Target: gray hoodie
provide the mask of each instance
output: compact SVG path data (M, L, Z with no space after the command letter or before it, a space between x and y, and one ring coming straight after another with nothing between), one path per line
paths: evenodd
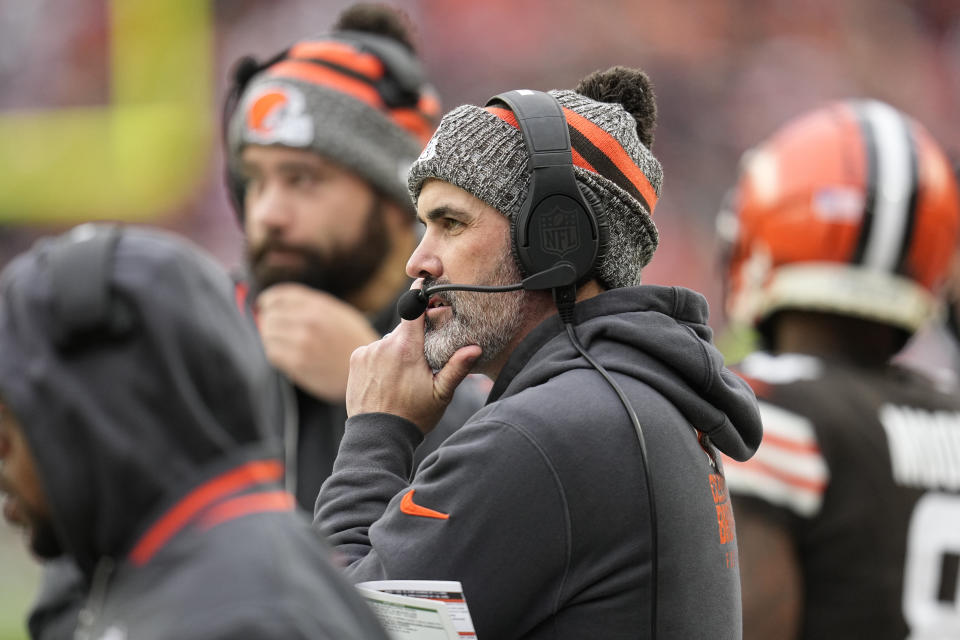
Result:
M461 581L480 640L618 638L651 637L651 516L637 435L614 391L574 349L556 315L533 330L516 349L494 385L486 406L421 464L409 482L418 431L410 422L387 414L362 414L350 418L333 474L321 491L315 521L349 563L348 572L354 579L440 579ZM723 366L722 357L710 342L706 301L699 294L680 288L644 286L609 291L575 306L575 325L582 344L618 381L638 415L646 442L656 513L656 628L658 638L732 639L741 637L741 607L734 527L717 448L737 459L747 459L760 443L761 427L754 396L748 386Z
M102 638L386 638L362 602L328 562L328 548L293 509L293 498L280 487L283 472L271 417L270 394L262 393L271 374L257 335L234 305L232 284L226 273L197 249L169 234L137 228L123 229L103 279L80 268L56 284L52 266L75 238L48 240L10 264L0 282L0 393L22 424L44 488L59 543L79 568L90 594L77 637ZM106 291L107 319L75 335L61 300ZM105 227L95 227L95 235L108 233Z

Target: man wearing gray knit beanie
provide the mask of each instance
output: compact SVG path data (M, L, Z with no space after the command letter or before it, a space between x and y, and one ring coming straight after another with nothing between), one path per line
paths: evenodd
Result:
M346 415L343 407L350 352L376 339L397 325L396 300L410 285L402 266L417 242L414 213L405 182L408 169L432 134L440 117L440 105L416 55L406 15L383 5L357 4L344 11L330 33L301 40L261 64L245 58L234 67L235 82L226 108L225 133L228 185L247 240L247 305L254 312L268 359L292 385L284 435L287 447L288 488L295 491L300 506L312 513L319 488L332 469ZM481 402L484 395L463 390L464 408L456 404L435 439L460 425Z
M640 285L640 274L658 244L652 214L661 186L661 167L650 151L656 109L649 80L641 71L618 67L586 77L574 91L514 92L484 108L466 105L449 112L410 172L408 184L426 233L407 263L407 275L420 278L422 315L414 302L404 305L404 321L390 335L353 353L347 391L348 422L334 472L321 491L314 521L343 555L353 580L416 578L461 581L478 637L499 639L741 637L736 537L719 452L740 460L750 457L760 442L761 429L755 398L745 383L726 369L711 341L705 298L684 288ZM470 372L484 373L495 382L485 406L416 468L409 453L432 428L458 383ZM587 203L595 245L578 232L577 211L564 209L568 200ZM540 179L558 165L569 177L568 185L543 193ZM597 248L583 273L566 260L585 244ZM536 242L557 261L544 267L531 266L528 247ZM530 208L551 200L559 203L530 225ZM570 134L567 149L556 145L564 129Z

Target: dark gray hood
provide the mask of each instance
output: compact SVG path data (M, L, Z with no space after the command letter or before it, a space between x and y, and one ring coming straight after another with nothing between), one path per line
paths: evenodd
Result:
M647 285L610 290L576 305L574 320L577 336L591 356L612 373L618 372L643 381L672 402L695 428L707 435L722 452L737 460L748 459L759 447L762 431L754 393L744 381L724 367L722 356L712 343L712 332L707 324L708 306L703 296L685 288ZM591 367L571 345L558 316L553 316L534 329L512 354L493 387L488 403L543 383L568 370Z
M232 279L211 259L185 241L165 232L129 227L121 232L108 273L109 296L129 317L129 329L120 335L90 333L58 348L54 339L61 331L51 270L52 257L72 240L69 235L42 242L10 264L0 280L0 393L19 419L36 460L61 544L87 575L101 556L122 557L161 510L215 470L230 464L230 459L275 457L279 447L266 444L269 411L266 389L270 373L255 330L234 305Z

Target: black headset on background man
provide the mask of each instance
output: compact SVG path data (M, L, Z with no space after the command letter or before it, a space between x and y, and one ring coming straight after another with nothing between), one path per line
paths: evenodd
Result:
M514 256L521 270L522 282L503 286L443 284L409 291L398 302L399 315L406 320L413 320L425 312L431 294L445 291L502 292L518 290L551 290L569 339L576 350L607 382L616 393L627 412L636 432L640 446L650 514L651 584L650 617L652 638L656 637L657 587L657 532L656 511L645 441L637 415L622 389L603 367L588 354L577 337L573 325L573 311L577 286L585 282L593 275L607 248L608 228L600 200L593 192L576 181L568 126L561 104L549 93L530 90L515 90L493 96L486 104L504 103L513 111L528 151L530 178L526 197L518 214L511 221L511 243Z

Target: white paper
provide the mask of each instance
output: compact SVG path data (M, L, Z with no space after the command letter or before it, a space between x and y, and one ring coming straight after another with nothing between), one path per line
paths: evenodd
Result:
M458 581L404 580L367 581L357 585L394 640L459 640L477 637L461 585ZM450 627L446 632L451 635L408 635L422 629L424 633L439 633L439 629L444 628L444 620L449 621ZM413 607L405 611L402 606ZM396 633L390 626L397 627Z

